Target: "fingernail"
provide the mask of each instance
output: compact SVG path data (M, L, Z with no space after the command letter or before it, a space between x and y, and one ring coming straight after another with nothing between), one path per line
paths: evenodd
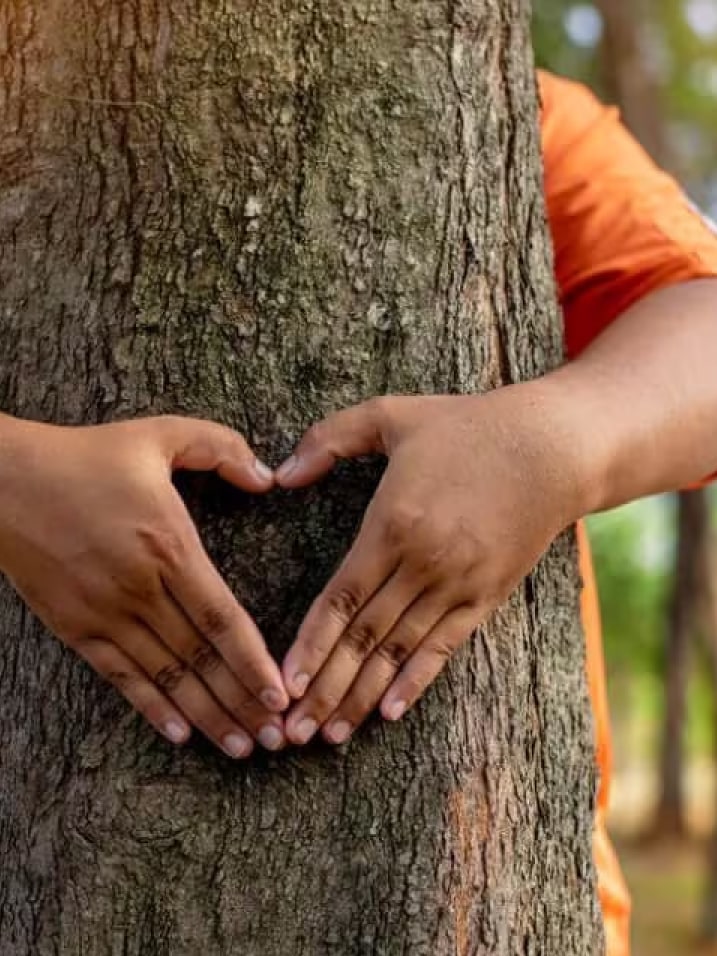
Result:
M251 750L251 741L247 736L235 732L227 735L222 739L222 744L226 752L232 757L239 758L247 756Z
M168 739L174 743L179 744L184 742L187 736L188 731L186 725L174 720L169 720L164 726L164 732Z
M272 689L267 689L260 693L260 699L266 708L272 711L281 712L286 706L286 699L279 691Z
M310 678L308 674L304 672L300 672L294 676L292 683L292 688L295 696L302 697L305 693L310 682Z
M284 737L281 731L276 727L272 725L266 725L260 729L256 737L264 748L271 751L275 751L281 748L284 743Z
M296 468L298 464L298 456L292 455L279 467L276 473L277 478L281 480L288 478Z
M255 459L254 464L254 468L256 472L263 481L268 481L273 479L274 473L270 468L258 459Z
M312 738L318 729L318 722L312 718L308 717L301 720L295 728L294 739L298 744L305 744Z
M327 732L330 741L336 744L342 744L348 740L352 732L352 726L347 721L338 721L330 726Z
M403 715L407 708L407 702L400 700L387 705L384 711L386 718L392 721L398 721Z

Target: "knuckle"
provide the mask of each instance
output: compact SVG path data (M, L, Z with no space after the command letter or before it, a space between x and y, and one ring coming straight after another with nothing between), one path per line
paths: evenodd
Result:
M196 622L199 630L212 642L219 642L230 633L233 618L230 609L218 603L201 605L196 612Z
M343 641L350 654L354 657L362 660L368 656L376 645L378 638L375 626L367 621L363 622L357 622L348 628L344 636Z
M165 666L156 674L154 679L156 684L161 690L170 695L175 692L185 676L186 672L186 666L178 661Z
M332 714L339 706L341 702L340 698L333 692L320 690L315 695L313 699L313 707L316 713L323 715Z
M408 658L410 652L409 647L406 643L396 640L391 640L383 643L377 648L377 652L381 658L387 662L394 670L399 669Z
M89 663L91 667L101 675L106 677L111 668L112 659L108 655L109 644L106 638L102 637L98 632L81 626L69 625L63 630L61 639L68 648Z
M385 444L384 438L387 432L390 432L393 419L392 411L393 403L396 401L387 396L375 396L364 402L362 407L366 418L371 428L375 433L381 445Z
M84 633L82 629L74 626L68 622L55 619L52 623L45 621L55 634L62 635L62 641L67 647L76 653L84 657L93 650L97 642L96 638L90 634Z
M196 420L172 413L157 415L141 420L146 429L147 436L153 440L168 448L173 448L186 440L188 429Z
M392 405L392 399L387 396L375 396L364 402L364 408L371 422L378 426L386 422L389 416Z
M138 675L129 671L118 669L112 669L105 674L106 679L120 692L126 696L132 694L139 682Z
M154 563L173 571L181 569L185 561L187 551L183 538L179 533L165 528L151 527L144 527L137 530L137 535L145 551L150 557Z
M393 641L405 647L407 652L411 649L416 647L427 635L427 629L425 623L423 623L415 616L407 615L405 620L400 622L396 630L396 635Z
M39 614L41 621L50 632L59 638L66 647L83 657L95 649L98 639L93 632L87 632L86 621L74 616L67 615L51 610Z
M327 596L327 605L330 612L332 614L342 622L347 623L353 619L361 606L361 600L359 590L351 586L344 586L330 592Z
M214 648L208 644L200 644L193 649L190 655L190 665L193 671L203 677L211 676L221 665L221 659Z
M453 549L447 541L437 544L434 536L429 535L424 542L416 541L414 560L416 572L423 577L434 577L439 572L449 566Z
M225 441L230 454L240 461L249 460L254 460L254 455L243 436L227 426L221 425L220 430L219 437Z
M322 633L312 633L311 635L301 638L297 645L296 660L302 662L302 670L310 669L315 675L331 652L334 646L333 642L327 641Z
M468 627L474 629L477 624L484 616L486 612L486 606L494 606L490 596L485 597L473 595L460 606L459 610L465 612L472 620L472 624Z
M303 441L304 445L312 449L316 449L324 446L328 440L328 430L325 421L318 421L311 425L305 434Z
M462 519L453 530L452 537L454 539L456 552L466 564L473 568L477 568L483 565L490 557L489 547L483 536L470 524Z
M161 584L154 568L149 566L140 565L128 571L118 583L122 593L133 601L143 605L153 603L161 593Z
M433 657L443 666L452 656L455 652L456 648L443 639L435 639L428 649Z
M425 510L421 507L406 503L394 505L385 522L385 535L388 545L394 547L403 547L414 541L415 537L425 520Z

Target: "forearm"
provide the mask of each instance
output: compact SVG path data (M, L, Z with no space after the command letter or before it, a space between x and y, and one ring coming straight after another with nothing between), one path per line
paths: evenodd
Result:
M642 496L685 487L717 472L717 278L678 285L648 296L626 312L575 361L543 379L540 388L561 394L586 463L584 498L586 512L610 508Z
M18 491L22 492L28 485L27 473L35 458L42 453L44 426L34 421L17 418L0 411L0 573L3 573L3 546L8 528L15 521L16 501Z

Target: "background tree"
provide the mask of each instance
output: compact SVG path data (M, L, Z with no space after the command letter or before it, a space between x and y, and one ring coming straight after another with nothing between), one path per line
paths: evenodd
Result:
M711 817L707 764L714 734L714 668L715 664L714 559L711 554L713 490L681 494L675 508L667 496L591 520L603 615L618 772L613 821L626 834L644 826L655 766L659 806L650 828L659 835L683 833L690 806L690 833L702 832ZM678 175L692 197L714 217L717 209L715 101L717 97L717 3L713 0L662 0L658 3L560 0L537 3L534 30L538 58L543 64L589 83L604 98L620 105L624 119L655 158ZM699 856L681 846L663 854L659 845L622 846L636 900L635 955L684 952L694 942L699 892ZM707 924L715 926L717 880L713 875L708 895ZM670 899L670 907L659 905L663 896Z
M543 218L527 2L312 2L145 3L0 0L0 404L13 414L60 423L104 422L138 414L177 412L222 420L243 432L265 460L278 461L309 423L331 410L385 392L474 392L538 374L560 360L561 346ZM572 544L568 536L457 659L418 711L394 728L375 723L341 752L322 747L234 764L198 743L176 752L154 737L117 697L45 632L3 584L0 683L0 933L4 956L143 954L340 954L597 953L601 950L591 855L593 764ZM345 468L317 491L258 500L232 495L211 481L184 488L212 554L234 590L246 601L278 657L286 649L305 610L352 538L378 474L369 464Z
M684 836L686 832L683 779L685 770L684 742L691 639L695 636L693 608L699 599L696 561L698 550L694 547L705 530L699 522L710 520L706 503L694 500L704 492L686 492L678 496L677 543L673 585L667 621L663 676L665 691L664 726L660 767L660 790L653 831L656 836ZM604 20L603 66L606 83L614 101L621 107L624 121L656 162L666 169L674 168L675 163L665 125L662 87L645 54L645 5L639 0L620 2L613 0L599 0L598 5Z
M706 489L681 492L677 497L677 543L672 588L667 619L667 637L664 660L665 708L660 769L660 790L653 832L658 837L685 837L687 832L684 792L685 761L686 700L691 660L691 644L702 631L708 657L717 658L717 632L714 628L715 617L710 608L713 597L712 579L717 576L710 544L711 518ZM599 0L598 5L604 20L603 60L606 83L623 112L624 120L661 167L680 173L665 119L666 113L665 98L658 72L650 62L645 26L649 21L646 5L640 1Z

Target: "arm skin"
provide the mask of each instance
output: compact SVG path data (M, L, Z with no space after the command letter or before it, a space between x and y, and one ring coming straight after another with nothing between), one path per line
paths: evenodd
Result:
M214 424L177 418L149 419L91 428L61 428L0 416L0 567L48 627L118 689L168 740L183 742L194 724L231 756L247 756L255 738L275 750L285 741L306 742L321 725L328 740L341 743L380 702L383 716L397 720L439 673L449 656L530 570L552 538L579 516L651 493L683 486L717 470L717 280L703 280L656 293L627 312L574 363L538 381L499 390L484 397L381 398L335 415L311 429L277 479L286 489L307 485L329 470L337 459L376 451L389 455L389 466L351 553L311 610L283 666L287 685L297 703L283 728L280 714L289 703L280 675L254 625L217 575L170 480L174 469L214 470L237 486L256 493L268 492L275 482L237 434Z
M607 509L650 494L676 490L699 482L717 472L717 278L684 283L653 294L635 305L608 329L575 361L550 377L550 383L572 395L586 431L598 441L597 460L584 479L586 488L584 514Z
M376 452L388 455L389 464L350 553L311 608L282 667L288 691L297 700L286 721L288 739L304 744L320 727L327 741L342 744L378 704L385 719L399 719L438 675L451 655L522 580L557 534L582 516L644 496L687 486L717 472L717 277L680 284L647 296L623 314L577 360L538 380L474 397L385 397L339 412L313 427L277 474L279 485L292 489L313 483L339 459Z
M241 489L262 494L275 485L271 471L257 460L240 435L215 423L175 417L153 418L86 428L59 427L0 416L0 567L34 611L54 633L116 687L155 728L173 743L184 743L193 724L233 758L250 754L254 737L271 750L284 745L282 712L290 704L279 671L250 616L241 608L212 565L170 476L175 469L214 470Z

